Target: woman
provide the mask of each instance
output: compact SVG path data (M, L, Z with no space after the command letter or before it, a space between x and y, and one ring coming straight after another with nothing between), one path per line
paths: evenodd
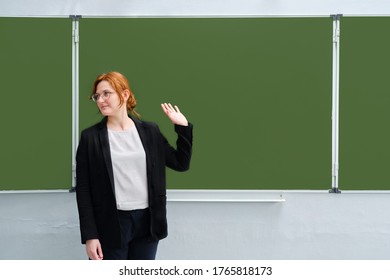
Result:
M188 170L192 151L192 126L178 108L166 103L161 104L162 109L174 125L177 134L176 149L172 147L161 133L157 125L153 123L141 121L135 111L136 101L126 78L118 72L110 72L98 76L94 82L91 97L96 103L101 113L104 117L101 122L84 130L81 135L76 157L77 165L77 182L76 191L82 244L86 244L86 249L89 259L97 260L108 259L155 259L159 239L167 237L166 202L166 186L165 167L180 171Z

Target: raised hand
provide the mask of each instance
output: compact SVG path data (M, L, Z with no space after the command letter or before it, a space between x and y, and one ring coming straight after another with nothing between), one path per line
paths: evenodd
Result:
M175 105L174 107L169 103L162 103L161 106L164 112L169 118L172 122L172 123L177 125L188 126L188 122L186 118L180 111L178 107L178 106Z

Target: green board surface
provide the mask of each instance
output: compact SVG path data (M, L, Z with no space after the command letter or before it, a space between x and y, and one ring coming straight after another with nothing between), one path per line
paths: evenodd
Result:
M168 187L183 189L326 189L331 187L331 124L332 18L316 19L82 19L80 23L80 89L81 94L80 109L81 128L86 127L100 119L95 105L88 101L90 87L97 74L113 70L120 71L128 77L138 102L138 111L144 119L158 123L163 133L174 143L173 127L160 110L160 102L170 102L178 105L194 125L194 144L193 159L190 171L186 173L168 172Z
M128 77L138 102L137 108L143 119L156 122L173 145L175 138L173 127L160 109L160 102L170 102L178 105L194 125L194 148L191 169L187 173L168 172L168 189L306 189L325 190L331 188L332 146L331 110L332 92L332 18L300 18L162 19L93 19L81 18L80 26L80 131L102 119L95 105L88 99L92 83L98 74L113 70L120 71ZM72 119L71 80L72 19L0 18L0 59L3 90L0 116L2 121L0 189L69 189L72 183L71 128ZM390 38L386 35L390 26L390 18L341 18L340 71L340 189L390 189L386 160L390 155L387 145L390 137L385 123L389 118L388 74Z
M389 146L390 140L390 132L388 125L390 118L390 72L389 68L390 62L390 38L389 34L390 26L390 18L342 18L340 24L342 30L340 48L340 155L339 184L341 189L390 189L390 177L389 166L390 150Z
M71 23L69 19L0 18L0 74L2 88L0 118L1 122L0 169L0 189L5 190L46 189L53 189L70 188L72 183L71 164L72 166L71 149L72 98L71 85Z

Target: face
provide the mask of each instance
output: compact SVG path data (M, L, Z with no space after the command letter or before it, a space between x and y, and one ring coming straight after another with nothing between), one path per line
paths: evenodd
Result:
M125 103L121 105L120 104L120 100L117 93L115 91L107 81L103 80L97 85L96 89L96 93L100 95L99 99L96 102L97 105L100 111L103 116L114 116L118 114L124 110L126 110ZM104 97L107 96L106 98Z

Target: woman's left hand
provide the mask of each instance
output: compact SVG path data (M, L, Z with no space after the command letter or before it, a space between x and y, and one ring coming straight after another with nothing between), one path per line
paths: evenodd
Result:
M162 103L161 106L166 115L167 115L172 122L173 124L177 125L188 126L188 122L186 118L180 111L178 107L178 106L175 105L174 107L169 103Z

